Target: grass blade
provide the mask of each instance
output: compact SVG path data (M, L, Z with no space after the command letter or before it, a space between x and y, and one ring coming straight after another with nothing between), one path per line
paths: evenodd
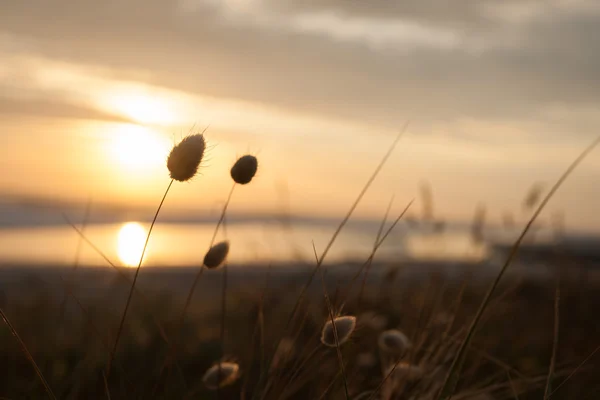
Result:
M107 367L106 378L108 379L110 376L111 364L117 350L127 314L132 298L139 273L151 234L159 213L170 189L174 181L172 178L160 202L149 229L142 252L131 286L126 304L120 322L115 341L112 351L110 352Z
M0 307L0 316L3 320L11 332L12 335L16 338L20 345L23 352L29 361L43 385L49 398L56 400L56 398L44 376L41 371L27 347L6 315Z
M449 400L452 396L458 384L462 366L466 355L466 351L469 346L481 318L490 301L491 297L508 267L513 261L524 238L547 204L564 182L576 168L585 158L600 142L600 137L598 137L578 156L556 182L539 205L515 242L505 262L485 296L470 326L466 337L460 347L456 357L453 361L439 396L437 400Z
M559 329L559 325L560 288L560 280L561 279L557 278L556 290L555 292L554 315L554 330L553 341L552 354L548 374L544 396L544 400L547 400L552 389L552 381L556 364L556 360L558 341Z

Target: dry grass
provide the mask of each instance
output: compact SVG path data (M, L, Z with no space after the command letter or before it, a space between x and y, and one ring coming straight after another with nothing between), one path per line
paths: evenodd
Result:
M485 290L476 275L465 289L455 280L441 278L434 271L419 278L411 277L410 266L389 266L400 269L391 285L382 270L386 265L376 263L372 277L367 283L360 308L369 312L357 313L357 296L350 297L344 307L344 314L357 316L357 328L348 341L341 347L351 398L362 392L376 390L394 363L408 362L423 369L421 381L405 381L395 374L385 390L425 396L440 385ZM281 269L272 270L269 291L264 290L265 271L250 279L238 268L232 268L228 297L227 329L225 335L229 356L225 361L239 363L241 380L221 390L222 399L259 398L266 387L270 388L264 399L290 399L319 398L327 388L331 399L344 397L336 352L320 344L320 334L328 315L320 284L311 286L306 293L307 299L299 311L304 320L293 328L293 336L285 341L287 349L271 366L264 362L272 356L271 346L279 341L285 319L293 307L298 291L294 283L305 271L291 278ZM524 281L507 278L492 302L486 318L468 352L463 375L457 394L488 392L496 399L513 398L513 386L521 400L538 399L543 397L553 343L554 295L553 279ZM61 293L58 282L41 285L36 290L25 280L6 293L10 300L5 310L58 398L101 398L105 392L102 371L106 364L104 339L96 332L114 331L118 318L118 300L126 297L126 288L118 282L102 288L114 298L113 304L104 294L79 299L88 310L86 316L70 304L60 343L53 342L61 298L50 292ZM153 301L149 304L133 300L129 324L124 329L122 346L116 356L118 364L108 385L112 398L150 397L150 389L158 376L158 368L167 347L153 322L152 315L163 321L168 334L173 334L178 328L177 314L184 300L177 287L143 290ZM596 317L600 301L600 284L591 279L581 282L575 274L563 281L561 289L561 308L567 311L561 317L552 400L579 398L600 387L596 380L600 359L593 356L563 385L564 380L598 345L596 332L600 330L600 322ZM220 322L219 274L204 277L182 331L179 358L181 377L176 370L167 378L155 398L174 399L194 393L190 398L209 399L215 394L202 386L201 377L221 356ZM43 397L44 391L10 334L0 336L0 346L3 362L12 366L0 376L0 395L14 399ZM394 358L379 352L379 336L387 329L398 329L417 339L405 357ZM326 280L330 292L341 281L352 278L341 267L329 266L332 270ZM258 386L259 377L266 370L265 385ZM461 294L463 299L457 313L454 306ZM192 273L180 270L183 282ZM157 271L156 282L168 280ZM27 287L28 296L16 295ZM100 276L110 277L112 272L105 270ZM392 290L382 290L384 281Z

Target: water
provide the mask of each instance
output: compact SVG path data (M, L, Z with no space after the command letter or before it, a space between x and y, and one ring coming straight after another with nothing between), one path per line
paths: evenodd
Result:
M222 241L225 236L231 241L230 263L239 264L250 263L314 261L313 240L318 253L323 251L336 228L335 224L296 224L290 229L284 229L280 223L230 223L217 239ZM65 224L40 227L13 227L0 229L0 262L5 265L23 264L28 265L73 265L81 239L73 228ZM486 256L486 247L472 244L467 232L453 231L440 234L424 234L410 233L405 226L398 226L378 250L378 259L399 259L403 258L424 259L478 259ZM144 266L199 266L207 249L214 231L215 224L157 224L154 228L145 257ZM96 224L85 227L85 236L111 260L118 265L137 265L149 223L128 222L116 224ZM326 259L331 262L366 259L371 252L378 229L376 224L350 223L342 232ZM103 258L88 245L83 243L79 255L80 265L105 265Z

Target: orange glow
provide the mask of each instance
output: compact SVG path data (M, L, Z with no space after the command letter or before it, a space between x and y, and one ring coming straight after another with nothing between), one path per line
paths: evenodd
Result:
M114 157L119 164L128 171L148 171L155 168L164 166L171 144L167 139L151 129L130 124L121 124L113 133L113 138L110 144L110 149Z

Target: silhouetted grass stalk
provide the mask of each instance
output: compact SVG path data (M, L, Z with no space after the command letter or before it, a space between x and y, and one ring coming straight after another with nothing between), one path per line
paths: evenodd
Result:
M90 316L88 311L78 298L75 295L72 289L67 286L65 286L67 289L67 294L72 297L80 309L90 327L94 333L99 339L106 351L110 351L110 341L105 335L101 333L96 324L95 324ZM119 369L126 384L131 390L133 387L131 383L127 378L125 374L125 371L122 365L115 361L116 364ZM58 275L60 279L64 285L67 285L67 282L61 274Z
M407 122L399 133L378 165L364 186L347 213L339 225L326 246L321 255L317 260L315 267L309 277L308 282L304 285L292 311L287 323L286 326L288 326L293 318L302 300L306 291L312 282L315 275L321 266L340 233L347 223L358 205L370 187L393 152L408 126L409 122Z
M225 353L225 344L224 346L225 338L226 310L226 303L227 281L228 276L227 273L227 263L223 267L223 276L221 306L221 323L220 332L221 354L221 360L223 360ZM222 372L221 367L221 362L219 362L218 367L218 378L220 381ZM217 388L217 398L220 399L220 388Z
M227 273L227 261L223 266L223 280L222 287L221 310L221 319L220 336L221 356L220 360L223 361L225 354L225 335L226 313L227 309L226 307L227 281L228 276ZM218 379L220 382L222 375L222 364L223 363L219 362L218 367ZM236 184L234 183L227 201L226 204L228 204ZM220 399L221 393L219 386L217 389L217 399ZM225 212L222 215L223 225L225 229ZM216 235L214 235L212 241L216 240Z
M319 272L325 301L329 316L332 326L335 343L336 351L338 359L340 369L340 373L343 381L344 389L346 400L349 400L349 394L348 387L345 370L343 358L341 353L340 344L337 327L335 321L335 316L333 312L332 305L329 298L328 292L326 287L322 269L320 269ZM318 263L318 256L314 242L312 243L315 257Z
M547 398L550 399L555 392L556 392L574 376L596 353L600 351L600 345L588 355L570 374L549 394Z
M122 279L130 285L132 284L132 279L121 270L124 268L118 266L108 258L105 253L96 246L78 227L73 224L64 213L63 217L67 223L71 226L80 237L86 243L102 258L115 270ZM154 314L150 313L152 319L160 335L167 344L171 343L162 324ZM151 303L148 298L137 286L135 289L136 293L147 306Z
M204 264L200 269L196 276L188 293L180 318L179 325L179 329L181 329L196 288L199 281L204 270ZM229 193L228 197L222 210L221 214L214 231L210 242L209 249L214 245L219 229L223 222L229 205L231 201L234 190L237 185L234 183Z
M357 301L357 307L360 309L361 304L365 286L366 282L369 272L374 260L375 253L372 250L373 256L368 258L364 273L362 282ZM377 246L383 233L384 228L394 200L394 197L392 196L380 225L373 246L374 250ZM363 269L361 266L361 270Z
M414 202L414 199L409 202L405 208L401 213L394 221L383 235L376 245L373 248L369 256L352 278L344 290L346 298L350 293L352 286L367 265L372 262L377 252L394 229L397 225L402 219L406 213L410 208Z
M61 303L60 310L59 324L64 323L64 319L65 315L68 296L67 290L69 289L73 290L74 284L75 274L78 268L80 260L80 257L84 241L82 237L80 237L77 243L75 254L73 267L70 276L69 280L65 282L65 292ZM91 198L87 203L81 228L82 233L84 232L87 226L88 220L90 215L91 207Z
M205 269L203 264L196 275L188 293L181 313L179 318L177 332L164 360L153 390L153 396L156 394L163 378L165 372L169 365L176 360L176 356L178 344L183 327L186 315L190 305L197 286ZM214 245L219 229L223 222L237 184L235 182L231 188L212 236L209 249Z
M155 213L146 238L135 274L130 289L125 307L121 319L113 348L110 352L106 375L107 379L110 377L111 364L115 355L123 329L124 324L131 301L137 280L152 231L160 211L168 193L175 179L171 179Z
M31 364L44 387L46 392L50 398L56 400L56 398L44 376L41 371L27 347L8 318L1 307L0 310L0 316L3 320L11 332L11 333L18 341L23 352L30 363Z
M516 256L518 250L526 235L533 225L547 204L564 182L576 168L585 158L600 142L600 137L598 137L578 156L556 182L539 205L515 242L505 262L485 296L470 326L465 339L461 345L458 352L451 365L443 386L438 397L441 400L449 400L457 387L463 363L466 355L466 351L473 337L480 320L496 288L505 272Z
M557 277L556 288L555 292L554 313L554 318L553 341L552 352L544 396L544 400L547 400L552 389L552 383L556 362L559 333L560 304L560 279L561 278Z
M324 261L329 251L335 242L338 236L352 215L358 205L390 157L406 130L410 121L407 121L394 140L383 157L373 173L369 178L345 216L340 223L329 242L325 248L321 256L317 261L315 266L309 277L308 281L303 286L287 321L284 330L282 337L287 335L290 325L299 307L308 288L312 282L316 273ZM264 380L266 375L262 374L259 378L259 386ZM278 347L280 340L275 343L274 350ZM266 391L262 396L266 396ZM253 395L252 400L256 397Z

